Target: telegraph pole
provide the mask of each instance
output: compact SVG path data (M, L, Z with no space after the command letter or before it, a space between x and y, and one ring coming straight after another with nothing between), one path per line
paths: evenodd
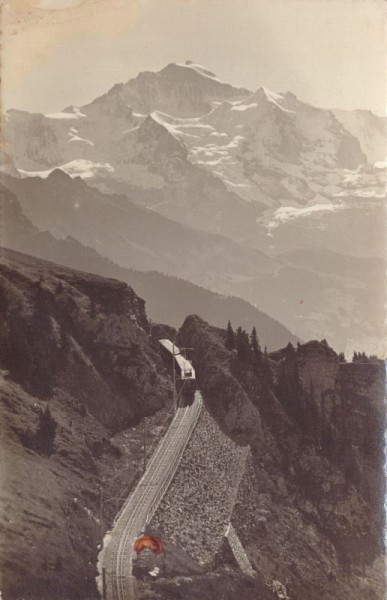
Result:
M104 533L103 514L103 510L102 491L102 487L100 487L100 493L99 497L100 503L100 523L101 543L101 549L103 545Z
M104 567L102 567L102 598L103 600L107 600L107 593L106 574L106 568Z
M144 420L143 437L144 435L143 442L144 450L143 463L143 467L144 473L146 470L147 458L146 439L146 416L144 416Z
M100 492L99 496L100 506L100 519L101 539L101 552L103 548L104 536L103 511L102 487L102 485L99 490ZM102 600L106 600L107 598L106 574L106 569L102 566Z
M146 427L146 416L144 416L143 438L144 453L143 458L143 469L144 473L146 471L147 459L146 437L147 432ZM150 337L151 344L153 340L152 335L152 328L154 324L151 320L151 319L148 320L149 326L149 332L148 336Z
M173 405L174 413L175 415L177 409L176 404L176 383L175 364L175 340L173 340L173 347L172 366L173 386Z

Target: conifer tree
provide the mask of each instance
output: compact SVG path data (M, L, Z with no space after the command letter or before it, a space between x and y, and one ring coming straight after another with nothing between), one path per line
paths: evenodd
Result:
M262 356L262 352L260 346L255 326L254 326L251 333L250 338L250 343L251 349L255 357L260 357Z
M235 334L235 341L238 358L241 358L242 352L242 330L241 326L238 326L238 327Z
M228 322L226 334L226 340L225 345L228 350L234 350L235 348L235 334L231 324L230 319Z
M53 417L48 406L46 406L45 410L40 412L38 426L35 435L35 444L38 451L47 456L52 455L54 443L56 433L57 423Z
M289 342L286 347L286 354L288 358L291 357L293 357L295 354L295 349L292 343L290 342Z
M264 370L263 374L264 384L265 388L267 389L272 387L274 383L274 380L271 366L269 357L268 356L267 346L265 346L263 357L263 364Z
M249 337L246 331L239 326L236 332L236 344L237 354L239 359L244 362L248 361L250 357L250 346Z

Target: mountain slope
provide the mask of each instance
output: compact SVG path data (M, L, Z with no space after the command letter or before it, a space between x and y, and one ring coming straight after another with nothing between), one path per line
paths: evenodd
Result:
M203 67L190 63L169 65L157 73L140 73L137 78L116 86L93 102L80 108L70 107L59 113L42 115L10 110L5 125L5 134L15 166L24 175L46 176L53 168L61 168L73 176L80 175L102 190L131 192L134 201L154 209L169 217L205 230L229 235L239 241L247 239L254 246L261 227L256 221L265 208L270 211L282 206L313 205L332 202L332 197L348 188L345 170L356 170L367 161L359 141L331 111L317 108L303 102L290 93L278 94L261 87L255 93L224 83ZM375 175L362 173L363 194L368 192Z
M1 591L8 600L66 598L89 600L98 596L95 582L98 545L119 505L117 499L126 495L140 474L142 461L143 417L147 416L148 443L153 445L164 429L161 414L171 407L172 385L156 346L152 344L143 301L124 283L76 271L3 249L0 258L0 383L1 447L2 461L0 495L1 504L0 527L2 542L0 550Z
M148 114L156 110L170 112L176 116L187 117L193 117L208 112L212 107L212 102L224 99L236 99L250 93L246 89L238 88L226 83L221 82L213 73L191 61L184 63L171 63L157 73L149 72L140 73L137 77L124 84L119 84L115 86L106 94L85 107L95 110L110 103L119 103L130 106L139 113Z
M53 172L47 180L2 178L17 194L26 212L36 225L57 237L75 237L85 246L96 249L99 254L126 268L157 271L174 275L227 296L239 296L284 324L301 337L325 337L339 350L351 352L360 346L372 353L383 352L383 341L380 334L383 326L383 261L372 258L352 261L348 272L349 258L336 252L334 260L337 264L337 270L324 268L324 252L317 248L310 254L315 258L305 262L297 262L291 253L270 257L221 237L198 232L133 205L127 198L102 194L88 186L80 179L73 179L60 172ZM91 255L83 262L72 262L68 264L95 271L95 256ZM310 251L307 245L302 245L301 233L308 233L316 239L318 230L312 235L312 228L299 233L298 242L306 256ZM161 320L162 313L171 318L171 312L168 308L163 312L153 304L152 308ZM76 253L73 242L66 249L74 259ZM96 271L100 273L127 278L109 270ZM370 240L381 241L370 231ZM370 286L376 292L372 295L368 294ZM28 252L37 252L24 247L19 248ZM168 301L164 294L165 307ZM354 237L358 233L352 228Z
M380 161L385 161L386 155L386 119L378 116L370 111L364 110L345 110L335 109L333 112L337 118L350 133L358 139L361 145L362 149L366 154L369 162L374 163Z
M57 237L74 236L83 244L92 247L121 266L135 267L141 270L155 269L201 282L211 281L212 277L231 278L241 276L249 277L256 276L263 271L275 269L277 261L256 250L243 247L224 237L200 232L163 217L152 211L141 208L131 202L127 197L104 194L86 185L80 178L73 179L56 169L45 181L39 178L18 179L1 176L3 183L16 194L27 217L40 229L47 230Z
M296 337L276 321L251 304L240 298L218 294L207 290L199 286L194 286L186 281L168 276L155 272L144 273L131 271L128 279L139 294L146 299L147 311L152 320L170 324L179 327L185 319L186 313L197 314L210 321L216 326L225 327L225 318L235 324L241 324L250 332L255 325L262 345L272 349L277 348L282 344L284 339L288 339L294 343Z
M294 342L298 339L283 326L242 299L222 296L183 280L155 272L141 272L123 268L98 254L95 250L84 246L73 237L59 240L47 232L41 232L25 217L15 196L5 188L0 188L2 203L3 245L8 248L54 262L58 264L126 282L133 287L146 302L147 315L155 322L165 323L176 327L180 326L186 316L187 311L211 320L215 325L224 326L225 320L230 319L234 322L242 323L250 330L255 326L259 332L262 344L273 350L290 341Z
M212 327L196 316L187 317L177 342L193 348L195 364L208 411L199 442L185 457L184 467L190 482L209 481L204 488L205 511L190 503L193 494L188 494L188 509L195 512L195 519L185 519L187 478L182 495L176 478L177 493L168 509L173 518L177 514L191 543L182 553L177 543L164 557L162 577L140 583L141 597L180 598L235 598L235 594L274 600L284 585L290 595L304 600L325 595L333 598L350 597L355 600L383 597L385 584L380 554L382 550L383 494L380 473L383 467L384 399L383 365L376 362L340 364L336 353L324 342L314 342L276 352L268 359L276 381L264 379L262 367L224 348L225 331ZM171 384L151 338L142 300L128 286L3 249L0 261L0 374L2 435L1 446L3 462L11 467L2 471L0 528L3 542L0 552L3 592L9 600L67 598L74 600L91 600L97 597L95 581L98 546L124 496L139 476L142 456L143 416L147 415L147 431L154 445L170 417ZM208 433L219 429L232 438L221 447L230 450L233 439L252 448L231 519L255 570L252 582L239 572L225 545L218 549L214 564L197 566L189 554L200 553L203 531L210 531L217 519L202 524L203 515L219 501L226 478L214 481L214 440ZM42 416L48 411L56 426L52 441L42 434ZM233 477L223 453L217 458L228 477Z
M250 348L243 352L238 342L235 352L225 349L226 331L217 329L195 316L189 316L179 331L179 343L193 347L194 364L206 407L223 432L240 445L249 445L250 453L230 519L255 571L251 586L260 581L275 593L275 597L307 600L325 598L377 599L385 597L383 525L384 521L384 435L385 423L384 398L385 378L383 361L344 364L326 342L312 341L294 348L290 345L275 356L261 357ZM196 491L187 494L187 480L200 488L200 464L209 462L217 473L216 456L204 439L202 445L185 463L185 480L176 481L164 515L159 518L164 531L169 531L167 517L174 520L190 542L188 553L201 553L203 529L215 537L219 524L190 502ZM169 578L169 586L156 580L152 585L152 592L160 591L162 600L172 597L179 583ZM225 546L219 552L216 563L220 580L226 562L228 576L235 570ZM203 486L202 494L216 515L218 496L210 486ZM185 596L197 598L195 576L191 576L185 587ZM205 589L201 598L218 597ZM237 597L231 592L226 598ZM231 458L225 452L225 462Z
M383 292L380 282L381 267L374 269L374 258L384 258L384 221L385 171L381 162L370 164L365 153L380 145L380 121L367 113L344 115L309 105L290 93L276 93L260 86L255 92L227 85L203 67L192 63L172 64L157 73L146 73L115 87L86 106L65 108L62 112L44 115L9 110L4 129L12 161L22 178L18 182L2 179L16 192L27 215L37 225L57 237L72 236L122 266L144 270L155 270L182 278L224 294L242 297L282 322L305 339L311 337L326 337L337 348L351 352L358 345L372 352L380 351L382 322L380 308ZM294 264L287 251L335 251L341 274L319 271L320 259L311 268ZM365 282L362 262L346 274L347 256L370 260L372 277ZM76 180L73 185L58 173L58 167ZM104 194L83 186L77 175ZM204 232L232 238L233 242L222 237L206 236ZM367 285L376 291L367 299ZM35 181L22 182L31 174ZM364 134L370 127L370 138Z

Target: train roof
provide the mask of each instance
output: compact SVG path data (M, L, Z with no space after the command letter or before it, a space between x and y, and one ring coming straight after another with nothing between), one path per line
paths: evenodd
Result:
M180 353L179 347L175 345L171 340L167 339L160 339L159 342L162 346L168 350L171 354L179 355Z
M159 343L170 352L171 355L175 354L175 360L179 367L181 371L183 379L196 379L195 371L193 367L191 362L186 359L180 352L180 350L171 340L167 339L160 339Z

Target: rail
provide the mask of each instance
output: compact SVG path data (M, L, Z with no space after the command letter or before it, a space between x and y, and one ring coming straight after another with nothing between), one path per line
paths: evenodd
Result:
M147 514L147 518L146 523L149 523L162 499L169 487L175 475L183 454L201 413L202 403L201 397L196 406L196 410L191 421L189 423L184 441L174 459L169 473L162 486L157 493Z
M202 403L201 395L197 391L194 403L190 406L178 410L166 433L148 463L148 467L135 488L123 505L115 518L110 540L102 556L102 564L108 577L107 600L132 600L135 596L135 589L136 583L132 575L133 543L137 535L151 519L170 485L181 461L182 456L201 413Z
M144 482L149 475L149 471L150 471L158 456L167 437L176 425L176 424L181 418L181 414L177 412L170 424L164 436L159 443L156 448L150 460L148 461L148 465L146 470L141 477L135 487L128 496L128 497L125 501L116 515L113 524L113 528L115 527L122 514L130 502L135 492L138 487L146 485Z

